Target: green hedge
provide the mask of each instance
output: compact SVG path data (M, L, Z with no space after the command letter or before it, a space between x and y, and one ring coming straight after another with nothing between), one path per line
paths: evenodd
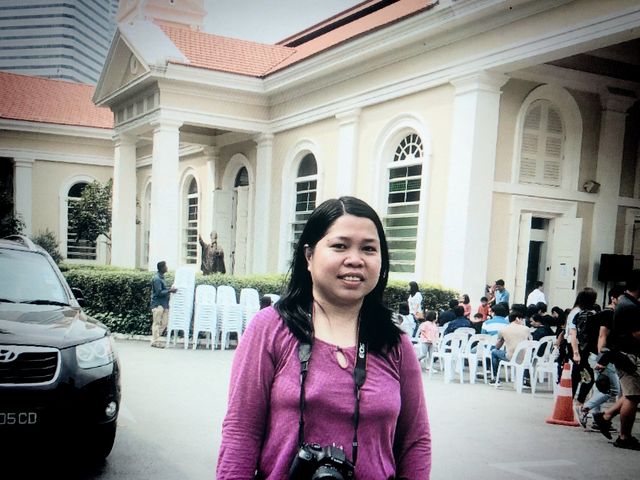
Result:
M60 267L71 287L80 288L83 292L86 303L85 309L87 313L105 324L115 333L150 335L151 323L151 315L149 309L153 272L105 266L91 266L64 264ZM269 293L280 294L284 288L285 275L266 275L232 276L220 274L206 276L196 274L196 285L207 284L217 286L223 284L233 286L239 296L240 289L250 287L258 290L260 296ZM425 308L438 310L447 308L449 300L458 296L457 292L432 285L420 285ZM389 307L396 310L399 304L406 301L408 293L408 282L390 281L385 294L385 300ZM166 284L171 285L174 277L171 271L166 274Z

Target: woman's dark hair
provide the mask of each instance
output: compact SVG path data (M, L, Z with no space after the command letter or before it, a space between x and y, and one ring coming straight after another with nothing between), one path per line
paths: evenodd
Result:
M362 340L368 343L369 350L376 353L384 353L387 349L395 346L399 342L401 331L392 320L392 313L383 302L383 293L387 285L389 270L389 258L387 242L382 224L376 212L365 202L354 197L345 196L325 201L314 210L308 219L296 246L291 264L288 283L281 298L274 306L291 332L299 341L311 343L313 335L313 325L311 320L312 298L312 279L307 267L306 248L313 249L337 219L344 215L349 215L370 219L375 225L380 243L381 267L379 279L373 290L365 296L360 313L359 335Z
M409 286L410 296L411 296L415 295L419 290L419 288L417 282L413 281L411 281L409 282Z
M437 317L437 315L436 311L432 310L427 310L425 316L425 320L430 321L435 321Z
M470 303L470 298L468 294L464 294L462 295L463 301L462 303L465 304L465 305Z
M595 290L589 287L585 287L584 289L577 294L576 300L574 306L578 306L582 310L587 310L592 309L595 303L597 298L597 294Z

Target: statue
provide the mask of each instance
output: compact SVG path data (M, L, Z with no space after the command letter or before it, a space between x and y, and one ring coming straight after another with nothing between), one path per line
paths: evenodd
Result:
M218 246L217 239L217 234L214 230L211 234L211 243L209 244L205 243L199 234L199 242L202 248L201 269L204 275L208 275L212 273L226 273L226 270L224 262L224 252L222 248Z

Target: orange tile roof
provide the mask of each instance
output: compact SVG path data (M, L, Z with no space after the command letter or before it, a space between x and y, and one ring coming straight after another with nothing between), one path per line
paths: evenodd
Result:
M5 119L109 129L114 125L113 114L108 108L98 107L93 103L92 98L95 88L94 86L65 81L10 73L0 71L0 118Z
M243 75L259 77L294 53L294 49L288 47L262 44L254 42L215 35L189 29L162 24L158 25L181 52L188 58L190 66L223 71ZM176 61L171 61L171 63L183 63Z
M243 40L219 36L189 29L159 23L160 27L181 52L187 57L189 66L221 71L256 77L264 77L333 47L431 8L436 4L433 0L399 0L367 15L353 20L295 47L288 47L282 44L300 38L376 3L378 0L371 0L357 5L275 45L269 45ZM172 59L170 63L184 64Z

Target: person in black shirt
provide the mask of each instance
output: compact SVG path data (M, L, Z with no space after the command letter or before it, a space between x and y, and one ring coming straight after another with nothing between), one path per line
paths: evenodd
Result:
M605 412L593 415L594 421L601 431L607 438L611 438L609 431L611 424L611 420L615 415L620 414L620 430L618 438L613 442L616 447L634 450L640 450L640 441L631 435L640 398L640 301L640 269L636 269L631 272L626 284L626 292L619 297L613 319L613 328L609 337L612 350L616 351L618 356L615 362L621 385L623 395L620 401L616 403ZM600 364L595 368L601 368Z

